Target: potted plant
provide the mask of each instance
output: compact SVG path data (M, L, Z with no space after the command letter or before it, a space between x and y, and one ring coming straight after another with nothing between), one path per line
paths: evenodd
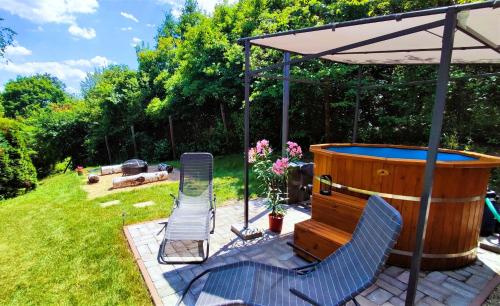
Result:
M253 165L253 169L257 176L265 193L267 208L271 211L269 215L269 229L274 232L280 233L282 228L283 221L286 211L284 205L287 199L287 179L288 171L291 162L299 160L302 156L302 149L297 143L289 141L287 144L286 156L278 158L274 161L272 154L273 151L269 144L268 140L263 139L257 142L256 147L249 149L249 162Z
M77 166L76 169L77 174L80 176L82 176L84 172L84 170L83 166Z

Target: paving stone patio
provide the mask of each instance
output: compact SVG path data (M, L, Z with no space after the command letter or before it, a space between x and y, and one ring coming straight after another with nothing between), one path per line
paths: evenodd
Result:
M211 236L210 257L204 264L160 264L157 259L159 246L163 233L157 235L166 219L125 226L125 233L155 304L160 305L174 305L178 298L177 293L182 290L193 277L208 268L237 261L250 260L291 268L307 263L296 256L286 242L292 241L293 225L310 217L310 210L299 206L290 206L286 215L282 233L279 235L266 231L262 238L249 241L243 241L230 231L231 225L242 222L242 205L240 203L218 208L215 233ZM478 260L472 265L455 271L431 271L421 272L416 301L418 305L467 305L474 304L500 280L500 255L478 248ZM404 305L409 274L409 270L388 265L374 284L363 292L356 298L361 305ZM167 250L168 257L199 257L201 250L197 242L179 242L171 245ZM250 221L255 228L267 228L267 212L259 199L250 203ZM204 277L191 288L184 301L186 305L193 305L203 286Z

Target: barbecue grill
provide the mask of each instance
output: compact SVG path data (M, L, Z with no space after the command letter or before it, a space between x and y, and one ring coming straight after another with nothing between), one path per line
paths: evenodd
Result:
M136 174L143 173L148 171L148 165L145 161L137 159L131 159L133 160L128 160L123 163L122 166L122 170L123 176L135 175Z

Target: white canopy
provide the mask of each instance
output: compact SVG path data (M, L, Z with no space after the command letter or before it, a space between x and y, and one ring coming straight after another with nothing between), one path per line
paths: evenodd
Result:
M351 21L295 31L290 31L248 38L251 44L289 52L302 55L312 55L348 46L347 50L326 54L319 57L325 59L338 62L353 64L438 64L440 60L445 14L444 10L430 10L404 14L377 17L355 21ZM480 5L472 6L455 6L460 11L457 16L457 29L455 33L452 63L500 63L500 8L494 8L495 4L490 3L488 8ZM378 42L362 45L368 40L376 40L384 35L388 36L392 35L390 39L378 40ZM349 45L359 44L354 48L349 48Z

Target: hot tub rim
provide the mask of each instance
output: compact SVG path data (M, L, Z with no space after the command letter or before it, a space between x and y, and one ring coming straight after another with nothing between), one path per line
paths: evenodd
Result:
M322 144L318 144L310 145L310 152L325 154L333 156L343 156L347 158L369 161L378 161L393 164L400 164L425 166L426 160L392 158L388 158L372 156L337 152L326 149L332 147L348 147L352 146L375 147L382 147L404 149L428 150L428 147L387 144L376 144L354 143L324 143ZM448 167L471 168L491 168L500 167L500 157L493 156L475 152L448 149L440 148L438 152L459 154L471 157L477 158L477 160L459 161L437 161L436 166L442 168Z

